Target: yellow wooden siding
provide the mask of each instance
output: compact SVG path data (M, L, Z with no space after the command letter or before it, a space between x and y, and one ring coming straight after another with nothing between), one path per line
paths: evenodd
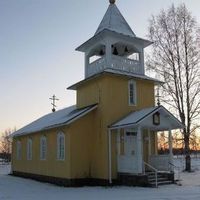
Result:
M86 106L98 103L100 103L101 93L102 85L101 87L102 82L102 78L98 77L100 78L96 78L94 82L93 81L91 85L91 82L86 83L78 88L77 93L77 108L79 108L86 107Z
M93 111L77 121L70 125L69 129L70 135L70 144L71 142L70 148L71 156L70 154L71 166L71 178L75 179L78 178L90 178L91 176L91 168L92 164L91 160L93 152L93 148L94 128L93 119L95 116L95 112L97 111Z
M29 136L19 137L23 144L23 157L22 161L16 161L16 153L13 154L13 170L50 176L66 178L95 178L108 179L108 126L114 122L122 118L132 111L142 109L142 108L154 106L154 82L135 79L137 90L137 106L129 106L128 101L128 77L116 76L105 74L78 87L77 92L77 107L81 108L98 102L98 108L96 110L73 123L68 127L64 127L34 134ZM64 132L66 137L66 157L65 161L57 161L56 156L56 141L57 132L61 130ZM115 131L112 134L112 177L117 178L117 147L116 143L117 139L117 135ZM46 161L40 161L40 154L39 150L40 146L40 137L44 134L47 136L48 150ZM26 142L28 137L32 137L33 141L33 161L27 161L26 156ZM16 150L16 139L14 139L13 146L14 153Z
M117 121L125 116L129 113L133 111L141 109L146 107L150 107L154 106L154 83L148 81L138 80L134 80L136 81L137 93L137 102L136 106L129 106L128 83L128 79L125 77L110 76L106 76L106 80L103 82L102 87L103 87L102 91L103 91L101 100L102 100L101 106L102 108L103 130L102 134L105 138L104 139L105 144L107 144L107 129L110 124ZM112 160L112 166L113 178L117 177L117 171L116 163L118 162ZM105 175L103 175L108 177L108 163L105 163L104 169ZM116 147L116 144L115 144L113 145L112 146L113 152ZM103 147L106 149L105 156L107 155L107 150L108 152L107 146ZM118 137L115 133L113 137ZM108 161L108 158L107 160L104 161Z
M13 170L23 172L43 175L56 177L67 178L87 178L91 176L91 170L92 164L91 159L93 152L93 141L94 127L93 120L95 116L95 110L80 119L76 121L67 127L60 127L60 128L26 136L14 138L13 143ZM65 161L57 161L57 132L62 131L65 135ZM47 137L47 156L46 160L40 160L40 137L44 135ZM33 159L29 161L26 157L26 151L27 153L26 144L29 137L33 140ZM16 160L16 143L19 139L22 143L22 150L23 154L22 156L22 160Z
M77 95L78 99L77 101L78 107L83 107L95 102L94 97L87 102L86 97L90 97L93 93L96 98L96 102L100 103L98 106L98 111L96 117L96 121L94 137L94 145L92 162L91 173L92 177L97 178L108 178L108 126L125 116L132 111L142 109L142 108L154 106L154 82L135 79L136 83L137 91L137 106L129 106L128 85L129 78L121 76L105 75L93 80L84 85L78 88L77 94L81 93L84 97L82 100L81 95ZM112 166L113 178L117 178L117 158L115 153L116 149L116 143L112 143ZM112 141L117 141L117 134L112 134ZM90 83L93 87L90 87ZM94 84L96 88L94 88Z
M23 136L19 137L13 139L13 161L12 170L22 172L34 174L50 176L55 177L66 178L70 177L70 156L69 158L70 152L70 143L69 145L70 138L67 127L61 127L63 128L48 130L50 131L44 131L40 133L31 134L27 136ZM60 130L61 131L65 134L65 146L66 150L65 159L64 161L58 161L57 158L57 134ZM46 160L40 160L40 137L42 136L45 135L47 139L47 156ZM33 143L32 154L33 152L32 159L33 160L27 160L27 154L26 156L27 148L27 141L30 137L31 138ZM16 143L18 140L22 142L22 158L21 160L17 160L16 155Z
M114 122L122 118L132 111L141 109L146 107L150 107L154 106L154 83L151 81L137 79L133 79L136 81L137 99L137 105L133 106L129 106L128 81L130 80L128 77L105 74L95 79L89 81L85 83L78 87L77 92L77 105L79 108L87 106L94 103L99 103L98 108L95 119L94 131L93 140L93 150L91 170L91 176L95 178L101 178L108 179L108 126ZM112 166L113 178L117 178L117 166L116 147L116 143L113 142L117 140L117 134L112 134L112 152L113 152Z

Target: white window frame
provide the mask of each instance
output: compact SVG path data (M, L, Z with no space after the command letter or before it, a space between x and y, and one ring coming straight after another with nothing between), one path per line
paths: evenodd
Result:
M62 132L58 132L57 135L57 160L65 160L65 134Z
M129 80L128 85L128 91L129 105L132 106L136 106L137 102L137 97L136 82L133 80ZM131 86L133 86L133 91L131 91ZM131 95L132 92L133 95Z
M31 138L30 137L27 141L27 160L32 160L32 149L33 143Z
M16 156L17 160L21 160L22 158L22 146L21 141L17 141L16 145L17 143L16 148Z
M41 136L40 141L40 160L46 160L47 154L47 140L46 136Z

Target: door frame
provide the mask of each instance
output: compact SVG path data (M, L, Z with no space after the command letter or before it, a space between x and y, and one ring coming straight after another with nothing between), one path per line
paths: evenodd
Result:
M122 132L118 131L117 136L117 150L118 148L117 155L117 168L118 172L127 173L137 173L137 129L123 129L123 136L122 138L121 133ZM125 139L127 139L127 134L128 132L132 133L136 133L133 135L134 141L132 144L134 145L134 156L131 157L131 155L125 155L125 143L126 145ZM121 155L121 145L123 145L123 151L123 155ZM130 165L131 161L133 164L131 168ZM129 166L126 165L128 165L129 163ZM122 143L123 141L123 144Z

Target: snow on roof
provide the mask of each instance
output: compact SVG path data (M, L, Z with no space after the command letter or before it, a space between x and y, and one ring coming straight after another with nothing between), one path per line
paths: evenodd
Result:
M133 37L135 37L136 36L124 18L115 4L110 4L99 26L95 34L96 35L105 29L107 29L119 33Z
M93 110L98 106L96 105L92 105L81 109L76 109L76 106L71 106L67 108L48 114L40 118L24 127L20 129L12 134L12 137L29 134L32 133L45 130L56 127L69 124L76 120L85 115L89 112Z
M160 84L165 83L157 79L144 75L135 74L127 72L122 71L109 68L101 72L82 80L68 87L67 89L76 90L78 85L79 86L82 85L82 84L94 79L95 78L96 78L105 73L116 75L120 75L127 76L127 77L140 79L152 81L156 84Z
M145 119L150 116L159 111L161 115L169 116L167 119L171 121L171 128L175 129L182 128L184 127L180 121L165 108L166 107L160 106L155 106L157 107L152 107L143 109L138 111L135 111L131 113L127 116L110 126L111 129L120 128L118 127L123 127L131 125L137 125L143 121Z
M137 123L146 116L148 115L157 109L159 107L149 107L151 108L147 108L137 111L135 111L131 113L130 114L119 121L115 123L110 127L114 128L115 127L119 127L123 125L135 124Z
M102 40L103 37L107 36L116 37L120 37L122 40L122 38L128 42L133 43L138 43L144 48L152 44L153 42L146 39L143 39L139 37L135 37L128 35L126 35L122 33L117 32L107 28L104 28L102 31L95 35L91 38L89 39L78 47L75 49L78 51L84 52L89 48L95 43L101 40Z
M104 70L106 72L116 74L128 76L132 77L146 80L153 81L160 84L163 83L165 83L159 80L148 76L144 74L136 74L128 72L122 70L118 70L110 68L108 68Z

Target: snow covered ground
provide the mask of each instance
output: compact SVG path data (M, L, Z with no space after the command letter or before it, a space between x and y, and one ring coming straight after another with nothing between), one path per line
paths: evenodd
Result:
M197 170L192 173L181 173L181 182L182 186L174 185L159 186L159 188L125 187L93 187L71 188L66 188L44 183L37 182L32 180L9 176L7 173L9 173L10 167L6 165L0 166L0 200L46 200L99 200L133 200L131 199L140 200L173 200L189 200L187 199L196 200L200 200L200 159L195 159L197 160L193 160L193 167ZM178 161L181 167L181 160L176 160L176 164Z

